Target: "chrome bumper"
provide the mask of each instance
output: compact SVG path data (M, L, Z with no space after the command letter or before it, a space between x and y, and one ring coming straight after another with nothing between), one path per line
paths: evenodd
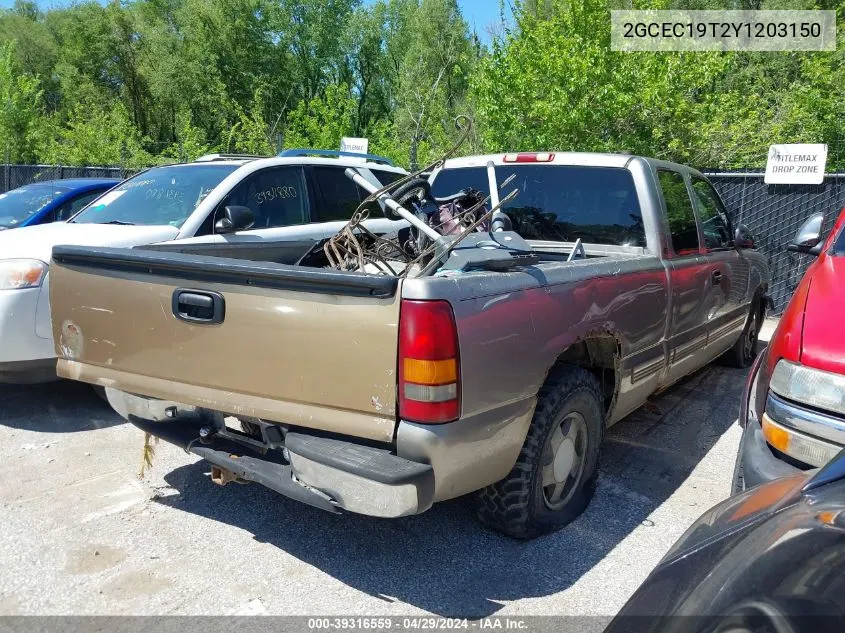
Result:
M766 421L790 433L793 439L786 454L802 463L815 467L823 466L839 453L845 443L845 420L788 402L770 391L766 401L766 411L763 415Z
M331 511L341 510L378 517L392 518L421 513L430 508L434 499L434 473L431 465L408 460L393 454L387 449L344 440L298 432L275 433L277 441L249 439L222 426L222 415L208 415L208 411L178 403L139 396L107 388L105 396L118 413L142 430L200 456L237 479L257 482L286 496ZM200 429L204 427L213 431L200 440Z

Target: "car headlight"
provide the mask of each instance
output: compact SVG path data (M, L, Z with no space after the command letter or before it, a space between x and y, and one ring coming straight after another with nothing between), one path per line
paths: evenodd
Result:
M840 375L816 369L781 359L777 364L773 372L769 386L772 391L781 396L790 400L806 404L816 408L838 413L845 415L845 376Z
M48 265L42 261L27 259L9 259L7 260L0 260L0 291L6 290L32 288L39 287L42 283L48 271Z
M845 376L807 367L781 358L772 373L764 412L761 417L761 425L764 437L770 446L808 466L821 467L838 454L845 442L845 420L841 417L845 412Z

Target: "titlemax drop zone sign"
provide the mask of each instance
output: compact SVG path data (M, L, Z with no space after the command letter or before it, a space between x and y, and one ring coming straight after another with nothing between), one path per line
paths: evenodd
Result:
M827 144L781 144L783 145L770 145L764 180L765 184L822 184L824 176L827 153Z

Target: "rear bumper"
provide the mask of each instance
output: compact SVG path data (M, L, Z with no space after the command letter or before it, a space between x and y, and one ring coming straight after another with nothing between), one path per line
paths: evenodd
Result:
M108 389L110 403L122 399L124 416L140 429L206 459L215 466L228 472L229 477L258 483L288 497L331 512L346 511L373 516L391 518L421 513L430 508L434 499L434 472L431 465L411 461L392 454L386 449L333 438L288 431L277 443L260 444L218 425L200 410L178 406L178 413L172 418L174 403L158 401L122 393ZM208 438L200 439L200 430L204 426L215 430ZM151 419L138 418L132 411L145 411Z

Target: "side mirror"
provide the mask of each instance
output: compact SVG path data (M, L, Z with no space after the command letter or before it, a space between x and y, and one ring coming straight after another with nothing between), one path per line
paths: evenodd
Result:
M735 233L734 240L735 248L746 249L755 248L755 244L752 236L747 226L741 224L737 226Z
M821 251L822 242L821 237L821 231L824 218L823 213L817 213L806 220L797 233L792 242L787 247L788 251L807 254L818 255Z
M222 234L235 232L248 229L252 227L255 221L254 215L250 208L245 206L233 205L224 207L223 217L214 224L215 233Z

